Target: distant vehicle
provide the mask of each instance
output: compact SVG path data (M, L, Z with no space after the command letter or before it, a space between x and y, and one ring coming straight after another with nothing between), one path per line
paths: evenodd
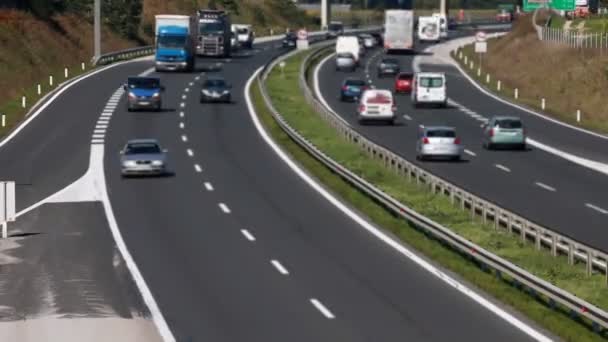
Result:
M360 98L359 104L357 109L358 121L363 124L369 121L383 121L394 125L396 118L397 107L391 91L380 89L369 89L364 91Z
M255 38L255 35L252 29L252 25L236 24L232 24L232 31L235 35L239 46L250 49L253 47L253 43Z
M508 4L499 4L497 9L496 20L500 22L511 22L513 19L513 15L515 11L515 7L514 4L510 3Z
M127 94L127 110L131 111L139 109L150 109L160 111L162 107L162 99L161 94L164 90L164 88L161 84L159 78L147 77L129 77L126 84L123 87Z
M155 139L136 139L129 140L120 152L121 173L123 177L138 175L163 175L167 173L167 151L161 148L159 142Z
M198 27L198 37L197 54L202 56L223 57L229 57L231 52L231 36L232 36L230 16L227 12L220 10L214 10L206 9L197 11Z
M336 54L346 53L350 53L355 59L357 66L362 55L362 49L360 45L357 37L353 36L341 36L337 38L336 45Z
M377 45L382 46L384 46L383 35L383 34L379 32L376 32L371 34L375 39L377 43Z
M385 25L384 48L386 53L397 52L414 52L414 15L412 10L385 10Z
M297 43L297 38L296 34L292 32L287 32L289 33L286 33L282 41L282 46L285 47L295 47Z
M223 78L219 77L209 77L204 81L201 89L200 98L200 103L211 102L218 102L231 103L231 92L232 86L226 82Z
M439 105L443 107L447 107L447 91L445 74L443 73L423 72L415 73L411 96L414 107L418 107L422 104Z
M395 75L399 73L400 71L400 65L399 60L398 60L394 58L382 58L379 62L377 66L377 74L378 78L382 78L386 75Z
M418 32L418 40L422 42L439 42L441 38L440 35L440 18L436 16L427 16L423 17L419 17Z
M419 127L418 137L416 145L416 158L419 160L423 160L433 158L448 158L452 160L460 160L462 155L463 148L460 139L457 135L455 129L451 127L437 126Z
M362 39L364 48L369 49L371 49L375 47L377 43L376 39L370 34L361 34L360 36Z
M395 81L395 92L398 93L410 93L412 90L412 86L413 82L414 74L410 72L401 72L396 76Z
M156 71L170 71L183 70L190 71L194 70L195 58L196 30L196 24L193 17L179 15L155 15L156 30L155 43L155 67Z
M234 51L240 49L240 47L241 47L236 35L236 32L232 28L230 42L231 50Z
M364 43L364 39L361 35L357 35L359 36L356 36L359 46L360 52L359 56L363 57L366 55L367 51L367 49Z
M448 22L447 18L445 14L435 13L433 13L432 16L438 17L440 22L440 37L443 38L448 38Z
M348 78L343 81L341 88L340 99L342 101L350 101L359 99L364 91L368 89L368 85L364 80L352 78Z
M338 53L335 58L336 64L336 71L340 71L345 70L351 71L351 72L355 70L357 65L356 59L352 53L348 52L344 52L342 53Z
M339 36L344 34L344 26L342 22L336 21L331 21L328 27L327 38L328 39L336 38Z
M493 149L497 147L514 147L520 149L526 149L526 134L524 126L519 117L503 116L494 116L487 123L483 125L483 134L484 138L483 142L483 146L488 149Z

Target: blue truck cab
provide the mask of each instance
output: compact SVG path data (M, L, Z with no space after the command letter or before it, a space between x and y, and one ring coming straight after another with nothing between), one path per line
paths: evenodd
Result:
M156 71L193 71L195 62L195 50L196 38L193 25L194 23L191 17L187 16L173 15L156 15L156 40L155 65Z

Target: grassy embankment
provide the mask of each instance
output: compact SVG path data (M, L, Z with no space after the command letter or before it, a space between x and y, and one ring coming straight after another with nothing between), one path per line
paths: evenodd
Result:
M272 73L267 83L274 104L292 126L330 156L392 196L419 212L483 247L519 265L535 274L604 308L608 307L608 290L601 275L586 276L583 267L570 267L564 257L554 258L547 253L535 250L531 244L526 244L505 232L493 228L478 221L471 221L470 215L450 204L448 199L440 195L431 195L426 189L409 182L386 168L378 161L371 158L355 146L341 139L307 104L297 85L299 66L304 55L300 54L287 61L284 76L277 72ZM542 326L547 328L568 341L597 341L603 339L587 328L569 319L565 313L555 313L541 301L535 300L496 276L482 270L474 263L399 219L355 189L310 156L286 136L271 118L255 86L253 92L255 104L259 114L274 137L296 160L333 191L377 224L392 232L406 243L496 298L523 313Z
M477 76L477 58L472 44L461 50L469 59L474 58L475 69L464 68L468 74L489 90L505 98L527 106L541 112L541 99L546 98L546 108L544 113L568 123L603 133L608 133L608 108L605 104L604 92L608 87L608 54L604 51L588 49L583 50L570 48L566 46L539 41L528 16L516 22L512 32L503 37L490 40L488 44L488 53L484 55L481 78ZM581 110L582 117L581 122L576 122L576 110ZM514 88L519 88L519 99L514 99ZM497 91L497 79L501 81L503 90ZM488 72L491 76L491 84L485 83ZM457 59L461 65L464 63Z

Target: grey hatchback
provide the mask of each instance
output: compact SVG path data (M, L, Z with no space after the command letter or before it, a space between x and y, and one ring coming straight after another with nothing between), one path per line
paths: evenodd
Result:
M167 171L167 151L161 148L159 142L154 139L134 139L127 142L124 148L120 152L121 173L123 177L133 175L164 175Z

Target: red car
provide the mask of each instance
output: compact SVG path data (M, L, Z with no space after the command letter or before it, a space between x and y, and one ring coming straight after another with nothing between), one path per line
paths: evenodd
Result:
M398 93L407 93L411 92L412 88L413 80L413 73L409 72L401 72L396 76L395 81L395 92Z

